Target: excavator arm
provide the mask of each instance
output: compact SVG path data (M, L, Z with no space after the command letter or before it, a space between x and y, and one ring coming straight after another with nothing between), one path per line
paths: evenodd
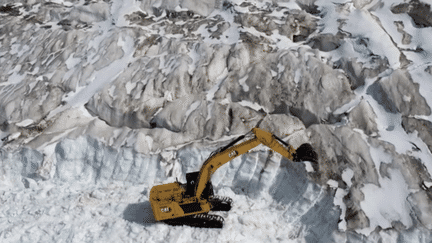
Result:
M254 148L260 144L263 144L287 158L293 160L296 150L291 146L285 143L280 139L268 132L258 128L253 128L252 131L254 133L255 137L249 140L243 142L237 145L230 146L232 143L227 146L218 153L211 156L203 165L199 173L197 180L195 194L196 198L201 198L204 190L213 173L220 167L234 158L243 154ZM240 136L235 142L244 138L244 136Z

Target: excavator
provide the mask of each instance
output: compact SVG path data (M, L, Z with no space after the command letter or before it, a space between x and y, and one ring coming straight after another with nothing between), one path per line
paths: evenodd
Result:
M303 144L295 150L293 147L271 133L262 129L255 127L248 133L237 138L225 146L211 153L209 158L205 161L199 171L186 174L186 185L177 181L172 183L154 186L151 190L149 197L154 217L156 221L162 221L170 225L188 225L193 227L210 228L222 228L224 221L223 217L209 214L210 211L229 211L232 206L232 199L214 195L213 186L211 182L211 176L217 169L231 160L249 151L260 144L264 144L273 150L279 153L288 159L297 162L304 161L317 162L317 154L313 149L311 145L307 143ZM240 143L239 142L252 133L253 137Z

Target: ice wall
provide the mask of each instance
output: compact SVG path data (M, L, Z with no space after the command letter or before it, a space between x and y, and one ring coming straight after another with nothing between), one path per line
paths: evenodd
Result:
M13 190L1 195L3 199L11 201L11 193L22 196L27 195L40 194L34 198L23 197L21 201L31 205L44 201L40 206L32 206L32 211L38 211L42 217L69 214L72 218L80 207L86 216L102 206L107 211L103 215L115 215L124 209L123 218L128 221L147 225L151 231L155 226L148 200L148 193L151 185L176 180L185 181L185 173L198 170L203 159L211 153L194 143L175 151L163 151L159 154L149 155L142 155L130 149L115 150L89 137L81 137L75 140L64 140L56 145L54 151L54 160L49 168L43 163L42 154L35 150L25 149L15 153L2 152L3 182ZM282 225L280 229L270 229L274 234L271 238L279 238L304 236L308 241L323 242L331 238L331 232L337 228L338 212L331 203L333 198L329 192L307 179L304 164L294 164L262 148L257 151L238 158L221 168L212 178L216 193L233 197L236 206L231 210L238 212L226 218L230 227L215 239L223 240L236 234L237 230L258 231L246 236L243 240L269 239L268 233L261 232L262 222L256 220L259 218L266 219L265 227L269 227L273 224ZM123 196L136 198L141 190L141 203L124 204L124 200L114 202L113 198L122 197L114 192L117 187L128 188ZM21 221L29 209L23 209L17 215L14 225L7 227L9 232L17 231L19 226L24 226L25 222ZM39 221L39 217L33 219L40 222L39 227L34 228L35 236L39 237L39 229L46 227L51 228L51 224L46 221ZM47 209L48 205L56 208L58 204L68 207L63 213ZM51 178L45 178L40 175L42 168L50 170ZM89 221L94 223L96 228L100 224L96 215L90 218L83 216ZM75 223L61 223L73 227L84 219L74 219ZM0 212L10 216L10 208L5 208ZM109 208L107 202L116 203L116 208ZM54 239L63 240L64 234L58 234ZM69 198L77 198L66 204L61 202ZM92 238L98 236L94 232L89 234ZM21 194L19 188L23 188L25 194ZM82 239L76 234L73 239ZM96 209L90 205L99 205ZM35 162L27 164L30 160ZM11 239L8 234L6 239ZM322 232L326 232L324 238Z

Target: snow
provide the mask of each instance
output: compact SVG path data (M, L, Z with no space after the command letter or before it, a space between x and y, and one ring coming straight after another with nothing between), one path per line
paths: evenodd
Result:
M130 81L128 82L127 82L125 86L126 90L126 93L129 94L130 94L132 90L136 87L136 83L131 83Z
M146 218L153 217L148 202L148 194L142 194L142 183L125 185L120 182L123 173L131 166L128 177L134 179L132 166L151 173L157 168L143 168L138 165L125 163L131 154L125 151L117 160L112 160L109 156L115 155L104 147L95 146L91 140L85 139L80 139L76 141L64 141L62 146L57 145L55 149L56 159L56 170L54 178L59 178L51 182L29 179L29 186L27 191L21 192L14 190L6 192L2 195L2 199L9 200L11 196L20 202L16 206L20 211L13 213L8 208L2 208L2 211L14 216L14 225L24 225L27 216L40 223L33 226L35 239L45 239L44 229L49 229L47 236L55 234L53 241L65 240L71 232L75 234L74 241L87 240L108 224L110 229L116 229L113 223L118 224L116 232L108 231L95 240L99 242L112 237L123 237L132 232L123 228L128 224L135 229L132 238L137 239L146 235L152 237L157 241L171 241L169 237L162 237L158 234L150 233L154 231L169 231L174 235L186 228L183 232L185 239L189 239L196 230L192 230L187 227L174 228L170 230L170 226L159 224L154 224L154 220ZM229 196L239 203L235 205L233 210L239 212L238 216L226 214L228 226L225 230L204 230L212 235L219 234L219 240L238 239L238 241L258 239L273 239L267 237L262 228L273 231L276 237L281 237L289 232L289 228L284 227L276 228L272 227L273 223L282 224L284 220L279 217L290 209L277 206L268 195L260 201L253 202L244 195L237 195L226 186L219 194ZM243 160L238 168L232 183L243 180L250 181L253 174L258 173L257 165L259 161L260 152L250 155L250 160ZM100 177L91 171L97 169L86 160L85 164L80 162L86 154L94 154L96 159L102 162ZM168 180L183 175L178 159L174 164L166 163L161 169L166 172L172 169L176 170ZM17 227L10 227L11 235L5 235L8 241L14 241L20 239L13 236L27 235L24 230ZM171 161L176 154L171 151L166 151L161 154L165 161ZM255 229L243 237L237 238L235 231L251 230ZM138 177L144 179L144 184L150 185L155 175L145 177ZM57 224L65 226L61 232L70 232L65 234L60 233L56 228L51 227ZM74 231L75 227L85 229L86 234L81 235L79 231ZM107 174L109 168L114 173L111 177ZM47 154L54 152L51 145L51 149L47 149ZM127 220L118 221L116 217L123 217ZM246 205L252 205L253 211L250 211ZM147 230L139 230L143 226L147 226ZM261 224L265 217L267 223ZM106 185L106 179L112 180ZM73 186L69 186L69 182L74 182ZM80 217L71 217L77 213ZM23 205L31 205L28 209ZM101 187L100 183L108 186ZM138 215L132 214L139 211ZM119 165L123 169L117 169Z
M115 86L112 86L108 89L108 93L113 99L114 97Z
M196 68L197 62L199 59L199 54L196 49L197 45L198 44L194 44L190 50L189 51L189 56L192 60L192 62L193 63L189 64L188 72L191 76L192 75Z
M3 86L11 85L15 85L21 83L24 79L26 75L24 74L21 75L17 73L21 70L21 65L18 65L10 72L7 74L11 74L8 78L8 82L0 83L0 87Z
M80 58L75 58L73 57L74 53L72 53L66 61L67 62L65 62L68 69L72 69L73 68L78 64L82 61L81 60Z
M311 162L306 162L308 161L304 162L306 171L309 172L313 172L316 170L314 170Z
M370 226L366 228L357 231L364 234L369 235L378 225L384 229L392 227L391 221L399 221L409 228L412 224L409 210L406 199L410 192L404 179L400 172L391 170L390 174L390 178L384 178L380 179L380 187L370 184L365 185L362 189L366 199L360 205L370 220Z
M410 70L410 73L414 82L419 84L420 85L419 90L420 94L425 98L427 103L429 107L432 107L432 85L430 85L431 75L425 72L424 70L426 67L426 65L420 65ZM432 115L425 119L431 121L432 119ZM432 48L430 52L431 54L432 52Z
M301 79L301 74L299 70L296 70L294 78L294 81L297 85L298 83Z
M78 92L70 96L64 100L72 107L77 107L87 103L92 96L99 91L106 85L112 82L116 77L122 73L127 66L129 62L131 62L133 58L133 39L126 35L125 40L120 37L118 43L122 48L124 53L122 58L113 62L107 67L99 71L97 71L92 75L90 84Z
M337 22L337 18L335 18L336 13L335 9L335 5L339 3L346 2L342 0L336 1L331 1L331 2L324 0L318 0L315 4L320 7L318 9L324 14L323 18L319 19L322 27L323 28L319 31L324 34L326 33L335 34L338 32L339 25Z
M388 110L367 91L371 86L401 69L407 71L428 106L432 107L431 65L432 57L431 27L417 28L408 14L393 14L390 9L402 1L374 1L323 0L313 1L321 14L312 16L301 10L302 3L311 1L227 1L234 6L225 9L220 1L152 1L116 0L106 3L54 0L45 6L30 0L12 6L19 8L20 17L2 13L0 27L5 30L0 48L0 118L0 219L0 242L339 242L370 241L395 242L430 238L428 224L430 202L415 201L417 193L427 198L429 192L418 185L432 186L431 142L423 137L431 131L417 130L409 134L402 125L403 116L432 122L432 114L417 115L415 107L407 114ZM204 229L185 226L173 227L154 220L148 196L152 186L178 180L184 183L186 173L198 170L210 153L252 127L262 118L262 110L269 116L278 115L286 117L308 115L317 120L306 127L300 118L293 123L305 130L297 140L321 147L319 165L308 161L295 163L260 146L222 166L211 178L217 195L232 197L234 205L230 212L217 212L226 219L224 229ZM360 80L365 83L354 90L343 90L353 96L341 106L332 105L340 98L323 93L307 93L307 87L322 84L320 78L338 68L336 64L343 58L352 59L361 66L349 83ZM369 135L346 118L364 99L376 115L377 131ZM294 42L292 36L299 33L287 30L286 18L299 12L318 22L318 29L306 34L306 40ZM311 37L333 33L341 42L338 48L325 52L307 45ZM257 26L239 24L262 13L273 29L265 33ZM255 51L242 36L246 34L264 43L267 49L256 58ZM159 42L144 54L136 46L155 34ZM183 105L183 111L166 111L167 105L189 97L193 100ZM195 17L167 18L165 10L181 12L192 10ZM320 138L312 129L325 130L351 131ZM153 127L152 119L162 112L166 113L164 127ZM403 44L396 20L403 24L403 30L411 36L411 42ZM413 94L403 93L400 98L408 105L417 97ZM327 104L313 104L315 96L328 97ZM293 70L287 85L282 77L289 66ZM227 27L218 38L212 37L221 25ZM292 53L293 60L285 62L276 59ZM323 65L311 68L306 62L313 59ZM35 24L22 18L27 15L43 22ZM323 114L312 114L312 105L318 105ZM262 66L264 71L255 77L252 71ZM377 68L376 58L389 62ZM348 210L362 213L347 218ZM70 20L70 25L58 25L61 20ZM416 214L423 202L422 218ZM238 66L231 65L230 60L238 58ZM172 129L179 118L180 130ZM229 112L220 106L229 108L236 117L230 117ZM289 97L296 97L295 103L288 103ZM335 159L326 164L326 155ZM404 64L402 53L410 62ZM288 137L289 143L296 144L293 138ZM113 122L128 119L130 123ZM88 109L93 104L100 110ZM342 76L351 70L339 71ZM316 76L316 83L307 81ZM338 140L342 145L336 150ZM294 26L297 31L304 27Z
M63 5L69 7L70 7L74 4L68 1L58 0L50 0L47 2L57 3L55 4Z
M329 186L333 188L337 188L338 186L338 185L337 181L331 179L327 181L327 183Z
M292 40L287 37L280 34L278 30L274 30L271 36L270 37L274 40L276 40L276 42L275 46L279 48L280 49L287 49L294 48L299 46L299 44L294 43Z
M347 22L346 26L343 29L349 30L355 36L360 37L367 36L372 39L369 40L368 47L373 53L378 55L387 57L392 68L396 68L400 66L399 59L400 51L395 47L387 33L378 25L369 12L365 11L358 10L354 10ZM361 25L357 24L362 21Z
M345 183L346 183L348 187L351 187L352 183L352 181L351 181L354 174L354 173L351 169L347 168L349 169L345 169L342 174L342 178Z
M31 119L27 119L25 120L24 120L18 123L15 124L18 126L19 126L23 127L31 125L31 124L35 122Z
M240 79L239 82L242 87L243 91L247 92L249 91L249 87L246 83L246 81L248 77L247 74L246 76Z
M219 90L220 86L226 79L228 72L227 68L224 68L222 72L216 78L215 76L216 81L215 79L216 84L209 90L206 96L207 100L208 101L209 101L213 100L215 93Z
M289 9L296 9L300 10L301 9L295 1L290 1L286 2L281 2L277 3L280 5L278 6L281 6L285 7Z
M239 26L238 24L234 22L234 17L231 13L227 12L216 9L207 17L210 19L216 17L214 16L219 16L223 18L229 25L229 28L224 31L221 35L221 39L213 38L211 37L211 33L205 25L201 25L196 31L192 32L193 33L199 35L204 39L206 43L211 44L218 44L222 43L228 45L237 43L239 40L240 35L239 30Z
M265 111L266 112L268 112L268 110L264 107L254 102L243 100L240 102L238 102L240 105L251 108L257 111L261 110L261 109Z
M129 25L127 20L125 19L125 15L129 14L135 11L139 11L142 9L139 7L139 3L135 0L114 0L112 3L111 7L111 11L113 20L115 20L115 25L119 27L123 27Z
M345 219L346 213L346 206L344 202L343 201L343 197L347 195L348 192L347 191L340 188L334 187L337 188L336 191L334 201L334 205L340 207L341 211L340 220L342 221L338 224L338 228L343 231L346 231L347 229L347 224Z
M15 132L17 133L12 133L8 138L8 140L13 140L19 137L21 134L20 132Z
M188 109L185 113L185 117L189 117L189 116L192 112L198 108L201 103L200 101L196 101L190 105Z

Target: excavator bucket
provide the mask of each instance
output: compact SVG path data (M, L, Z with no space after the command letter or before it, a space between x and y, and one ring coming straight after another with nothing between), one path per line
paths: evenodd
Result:
M296 152L293 156L293 160L294 162L309 161L314 163L318 163L318 156L311 145L312 144L306 143L304 144L303 144L298 148L297 148Z

